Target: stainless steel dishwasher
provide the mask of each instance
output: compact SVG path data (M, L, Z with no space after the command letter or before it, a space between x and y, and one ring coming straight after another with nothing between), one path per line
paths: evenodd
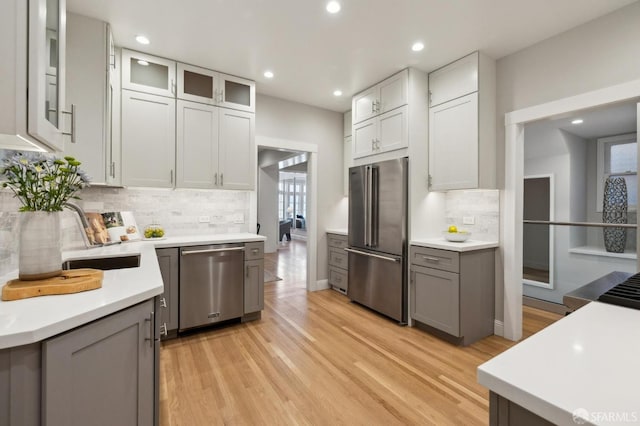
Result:
M243 316L244 258L244 244L227 244L185 247L181 248L180 267L180 300L179 327L180 331Z

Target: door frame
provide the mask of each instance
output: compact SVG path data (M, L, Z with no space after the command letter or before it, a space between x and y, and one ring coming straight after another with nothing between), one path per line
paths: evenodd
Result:
M500 244L503 263L504 283L504 305L503 334L505 338L516 341L522 339L522 298L523 288L522 284L523 188L524 166L524 125L529 122L586 109L599 107L620 102L636 100L640 99L640 79L549 102L513 111L505 114L505 171L501 223L501 240ZM638 106L638 121L640 121L640 106ZM637 233L638 242L640 242L640 233ZM637 264L640 266L640 257Z
M555 268L554 255L555 255L554 244L555 231L553 226L549 226L549 245L548 249L549 257L549 282L545 283L540 281L525 279L522 280L523 284L545 288L551 290L554 288L554 272ZM554 176L553 174L541 174L539 175L527 175L523 177L523 181L527 179L549 179L549 221L555 221L555 199Z
M256 136L256 148L260 147L272 149L280 149L290 151L304 152L308 154L307 179L307 285L307 291L315 291L327 288L326 284L318 283L317 278L317 247L318 243L317 212L317 202L318 170L317 166L318 146L315 144L297 141L259 136ZM257 191L254 191L252 199L252 206L251 210L252 218L252 223L257 223Z

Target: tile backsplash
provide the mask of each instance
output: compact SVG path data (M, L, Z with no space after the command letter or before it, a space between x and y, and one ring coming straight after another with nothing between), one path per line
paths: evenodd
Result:
M138 188L133 189L94 187L83 189L80 195L82 199L75 201L87 212L124 211L133 211L138 226L141 230L155 222L163 226L167 235L185 235L246 232L256 232L249 227L250 193L245 191L148 189ZM0 276L17 268L18 230L18 213L19 203L8 190L0 190ZM75 212L65 211L62 216L63 249L73 249L83 247L83 243L80 223ZM200 223L199 219L205 216L209 218L209 223Z
M472 232L472 239L483 241L498 241L499 237L500 195L498 190L458 190L454 191L448 191L445 196L445 219L447 225L454 225L461 229ZM471 225L463 224L463 217L473 217L475 224Z

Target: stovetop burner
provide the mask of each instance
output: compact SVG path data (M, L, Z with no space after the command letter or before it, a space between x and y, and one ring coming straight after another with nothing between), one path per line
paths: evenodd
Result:
M630 277L625 281L617 285L601 295L598 299L599 301L612 304L636 309L640 309L640 272Z

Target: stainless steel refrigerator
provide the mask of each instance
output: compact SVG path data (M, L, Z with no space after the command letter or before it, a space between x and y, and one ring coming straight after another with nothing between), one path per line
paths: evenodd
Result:
M402 158L361 166L351 167L349 171L349 219L348 242L348 287L347 296L352 300L381 313L401 323L407 323L407 274L406 270L407 248L407 203L408 159Z

